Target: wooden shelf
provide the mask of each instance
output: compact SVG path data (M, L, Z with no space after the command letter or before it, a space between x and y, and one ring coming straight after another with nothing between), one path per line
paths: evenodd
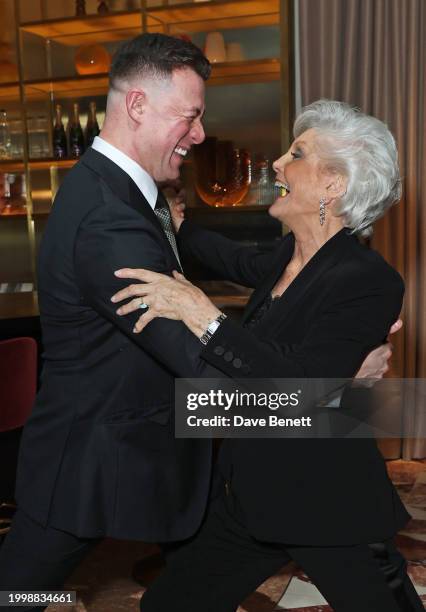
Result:
M55 20L48 20L37 22L23 23L20 27L21 31L27 32L69 46L76 46L84 44L99 42L110 42L122 40L136 35L137 31L141 31L142 21L140 10L130 12L119 12L101 16L95 15L79 18L66 18Z
M213 85L234 84L256 82L265 82L280 79L280 63L278 59L262 59L258 60L250 60L213 64L211 76L206 85ZM30 94L46 94L53 93L58 97L76 97L106 95L109 83L107 72L102 74L45 80L29 81L25 83L26 92Z
M35 93L47 95L54 92L57 97L76 97L104 95L108 90L108 73L101 73L101 74L64 78L60 78L49 80L37 80L25 82L25 91L30 94Z
M207 81L207 85L215 86L216 85L226 85L247 83L276 81L280 80L280 63L279 59L271 58L256 60L246 60L242 61L213 64L211 78Z
M0 217L1 219L13 217L22 217L27 216L27 210L25 206L13 206L9 207L6 207L0 208Z
M19 99L19 82L13 82L11 83L0 83L0 101L3 101Z
M47 170L53 167L64 169L71 169L78 160L76 159L66 159L60 160L52 158L42 158L40 159L34 159L29 161L29 166L31 170ZM23 172L25 168L24 162L21 160L12 160L10 161L0 161L0 172Z
M4 172L9 173L19 172L24 170L24 163L22 160L16 159L18 160L0 160L0 172Z
M52 158L44 159L30 160L29 166L31 170L47 170L53 167L61 169L69 169L73 167L78 160L79 159L64 159L60 160Z
M148 9L148 30L153 31L164 31L171 34L217 30L246 28L267 25L279 24L279 0L246 0L222 1L214 0L197 4L191 3L170 7L160 7L156 9Z
M279 23L279 0L213 0L208 2L198 3L185 3L180 5L168 6L147 9L147 30L153 32L158 31L172 34L205 31L216 29L245 28ZM74 46L97 42L112 42L132 37L142 30L142 15L139 10L129 12L118 12L107 15L93 15L82 18L69 18L39 22L23 23L20 30L70 46Z

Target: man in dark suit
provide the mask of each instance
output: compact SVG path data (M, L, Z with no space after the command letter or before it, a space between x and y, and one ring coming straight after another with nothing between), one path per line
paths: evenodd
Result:
M113 275L122 266L143 266L170 274L181 267L166 202L155 183L177 179L181 164L193 145L203 141L204 84L211 67L199 49L190 43L162 35L144 34L125 44L115 56L111 71L105 123L100 137L64 179L51 212L39 254L39 298L45 352L41 390L23 435L17 481L18 509L10 533L0 551L0 589L59 589L67 576L99 538L107 536L159 542L182 540L194 534L202 519L209 489L211 452L209 441L175 440L172 413L174 377L214 376L220 373L198 358L203 345L180 323L163 320L153 325L144 336L132 333L136 317L118 318L110 298L125 283Z
M209 441L175 439L172 409L175 377L219 377L222 373L199 358L203 345L182 323L165 319L153 321L141 336L132 332L138 316L118 317L111 296L127 284L113 274L120 267L142 267L168 274L181 267L167 205L156 184L177 178L182 163L192 146L203 141L204 81L209 77L210 65L200 51L190 43L162 35L144 34L125 44L113 60L105 121L101 135L65 178L51 212L39 254L39 297L45 354L41 389L23 436L18 470L17 493L18 509L10 532L0 550L0 590L58 589L86 553L104 536L162 542L185 540L198 529L205 511L210 481L211 448ZM26 609L42 610L43 606Z

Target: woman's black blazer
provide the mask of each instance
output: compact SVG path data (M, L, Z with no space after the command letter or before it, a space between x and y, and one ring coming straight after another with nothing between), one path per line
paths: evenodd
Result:
M201 357L230 377L333 378L353 378L367 354L385 340L389 329L400 313L404 290L402 278L378 253L360 244L356 237L343 229L329 240L312 258L283 294L272 306L256 327L248 329L228 318L221 325L203 351ZM306 545L342 545L381 541L393 536L409 518L387 474L385 463L373 439L228 439L222 446L221 469L237 500L252 535L261 540ZM243 324L249 319L273 287L291 258L294 247L294 237L291 233L284 237L275 251L266 253L253 247L246 247L185 221L178 234L179 244L184 257L195 257L218 277L255 288L243 316Z

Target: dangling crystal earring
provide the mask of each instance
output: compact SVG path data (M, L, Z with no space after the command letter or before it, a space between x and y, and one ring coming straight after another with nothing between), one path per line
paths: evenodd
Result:
M322 227L325 221L326 211L325 206L326 200L323 196L320 200L319 204L319 218L320 224Z

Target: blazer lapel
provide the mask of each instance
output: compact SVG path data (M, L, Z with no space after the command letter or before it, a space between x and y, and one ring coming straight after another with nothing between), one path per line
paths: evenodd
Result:
M288 233L283 239L282 244L278 247L276 256L272 264L270 274L266 277L264 282L253 292L245 308L242 320L243 324L250 319L255 310L259 307L273 288L283 271L290 261L294 248L294 236L292 233Z
M278 310L273 309L278 321L287 318L305 296L308 291L319 282L323 274L341 260L345 252L357 237L349 234L347 229L342 229L323 245L319 250L309 261L289 286L279 299L276 304ZM254 310L271 290L286 266L289 262L294 248L294 239L290 254L287 251L282 261L278 261L277 265L279 269L274 276L272 275L267 279L259 292L259 298L254 300L254 307L249 306L249 311L244 317L245 322L251 315Z
M148 202L136 184L130 176L116 164L104 155L93 149L89 148L82 158L81 161L101 176L104 181L117 196L121 200L144 216L158 229L160 237L176 264L176 269L180 271L181 269L180 265L176 258L172 248L160 222L157 216Z
M179 261L178 261L163 227L159 219L135 183L130 179L132 183L130 191L130 205L134 207L137 211L143 209L145 216L149 217L152 222L158 228L162 240L165 246L168 250L175 263L173 268L182 273L182 269ZM159 194L160 196L160 189Z

